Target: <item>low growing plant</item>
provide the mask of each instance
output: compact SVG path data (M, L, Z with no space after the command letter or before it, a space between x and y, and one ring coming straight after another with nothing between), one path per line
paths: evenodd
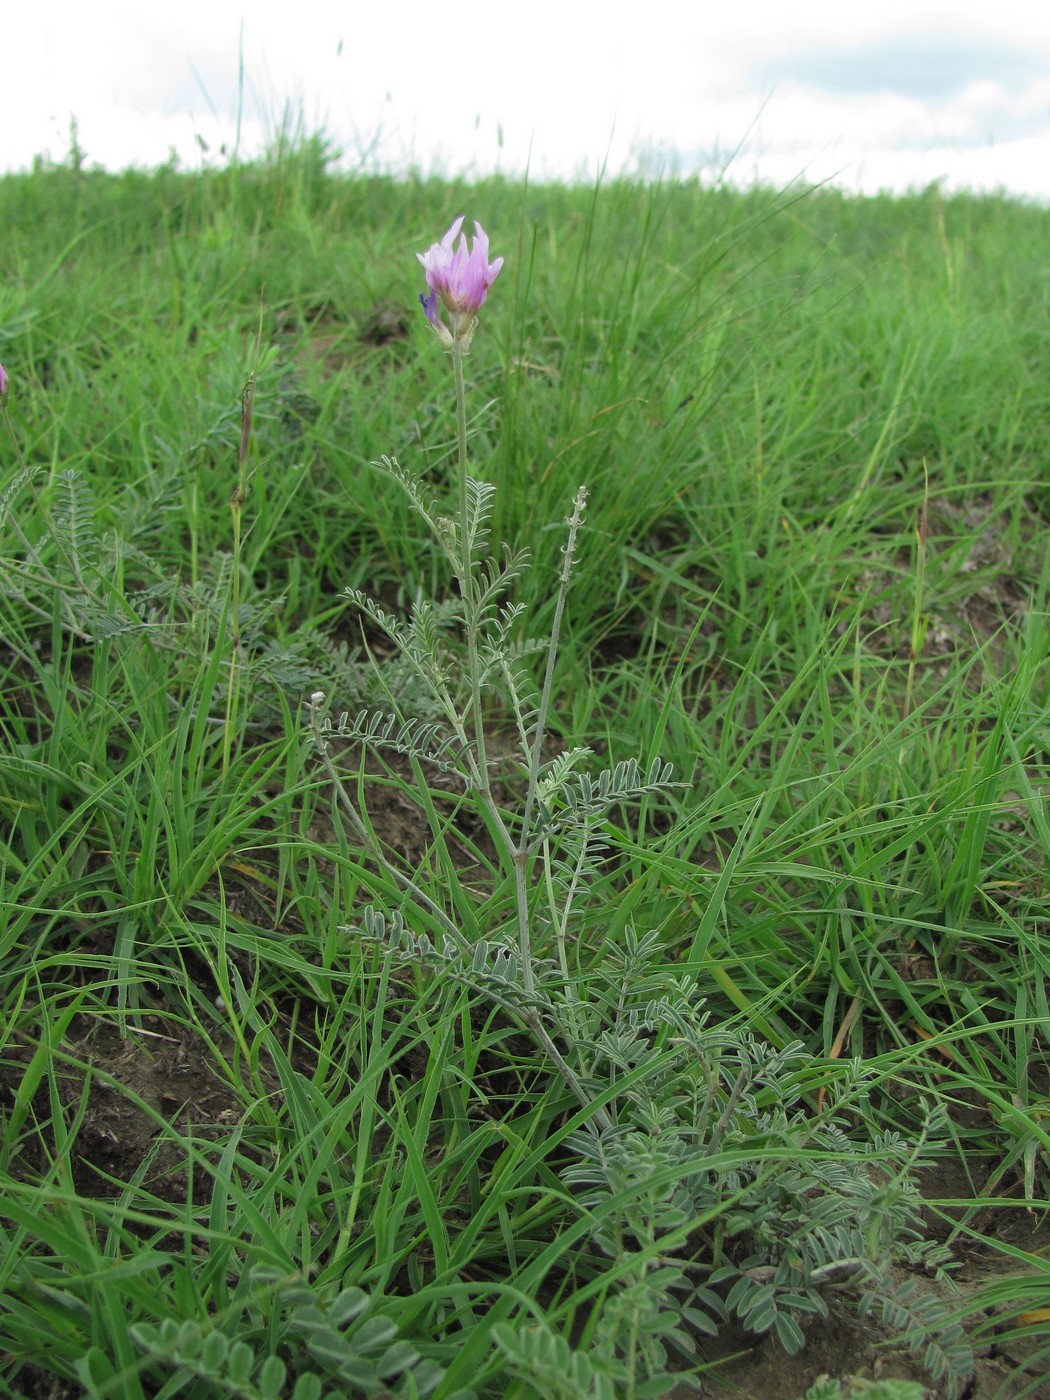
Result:
M732 1315L757 1334L773 1331L789 1352L803 1347L805 1317L826 1314L829 1289L848 1290L925 1349L927 1365L955 1391L971 1365L965 1341L914 1279L899 1286L892 1268L901 1263L942 1274L948 1256L925 1239L912 1172L922 1150L891 1134L855 1136L868 1084L854 1065L837 1078L837 1107L814 1112L807 1105L816 1075L800 1044L772 1046L732 1026L711 1024L696 968L674 960L658 932L611 913L628 885L617 872L657 848L645 818L674 787L671 767L656 756L624 758L595 773L587 745L552 752L550 716L572 570L585 526L586 488L572 499L548 636L533 638L514 588L529 559L523 550L491 547L494 487L469 472L465 366L484 302L501 269L479 224L471 247L458 220L421 258L429 289L419 300L454 372L458 455L453 507L437 501L427 481L388 456L373 466L400 487L432 536L448 571L449 587L443 598L418 597L403 617L356 588L346 591L372 633L380 635L414 676L418 704L327 717L323 692L311 697L312 732L348 825L400 901L368 904L347 934L379 947L395 961L468 988L525 1029L566 1090L580 1123L551 1159L589 1227L591 1248L610 1265L582 1290L565 1324L583 1338L577 1352L549 1325L501 1326L495 1342L527 1394L549 1394L559 1373L578 1395L664 1395L695 1354L695 1340ZM351 783L339 759L348 750L393 758L410 771L430 849L416 865L385 848L368 813L368 782ZM483 878L470 884L449 853L454 831L477 856ZM457 785L450 815L431 786L428 770ZM587 952L596 929L601 947Z

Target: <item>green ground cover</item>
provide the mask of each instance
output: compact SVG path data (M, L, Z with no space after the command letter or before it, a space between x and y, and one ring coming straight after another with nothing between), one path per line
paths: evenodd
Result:
M0 434L0 1393L12 1396L660 1396L722 1356L708 1334L771 1333L790 1353L823 1312L859 1298L919 1352L944 1394L967 1394L968 1350L1018 1343L1029 1359L1003 1394L1038 1394L1050 1346L1050 1271L1038 1232L1047 1193L1047 868L1050 341L1050 212L1007 200L926 193L899 199L604 183L595 190L350 178L327 173L323 143L310 140L250 167L199 174L44 168L0 181L0 354L10 386ZM418 308L421 252L461 213L481 220L504 264L466 364L471 471L496 487L490 535L532 555L509 592L531 637L550 636L572 496L588 487L553 691L548 759L583 745L585 774L631 759L671 763L675 782L603 807L570 921L536 955L569 948L572 1016L549 1023L594 1101L574 1096L515 997L397 956L359 932L369 905L492 940L507 923L512 893L485 819L454 779L404 754L333 744L327 768L308 728L308 696L322 690L333 714L375 709L435 722L418 679L345 591L360 588L401 619L425 596L455 604L440 545L379 459L388 454L454 503L457 432L449 366ZM935 1288L921 1238L982 1262L981 1288ZM497 753L516 721L495 691L484 704ZM522 777L510 758L497 770L496 801L513 815ZM603 1112L624 1127L619 1158L600 1145ZM432 901L413 914L395 865ZM523 651L520 665L539 682L544 655ZM347 817L355 803L382 862Z

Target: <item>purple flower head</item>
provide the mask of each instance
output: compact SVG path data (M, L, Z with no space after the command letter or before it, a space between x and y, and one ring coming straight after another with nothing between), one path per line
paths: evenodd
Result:
M6 403L8 392L8 386L9 382L7 373L2 363L0 363L0 404Z
M420 297L427 318L442 340L450 345L458 340L463 350L468 349L473 332L476 314L483 303L503 264L503 257L489 263L489 240L479 223L474 223L475 237L469 250L467 236L460 236L464 219L461 215L449 229L440 243L433 244L426 253L417 255L424 268L430 293ZM442 321L438 307L438 301L450 317L451 331ZM454 246L457 236L460 240L458 248Z

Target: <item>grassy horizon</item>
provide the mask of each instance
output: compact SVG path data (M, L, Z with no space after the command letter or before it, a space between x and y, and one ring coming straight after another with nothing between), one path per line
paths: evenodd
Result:
M926 192L901 198L607 181L593 189L335 176L313 140L257 164L200 174L44 169L0 181L0 355L11 385L0 441L0 861L0 1238L0 1387L16 1396L34 1367L89 1395L320 1395L306 1375L320 1306L342 1309L360 1361L401 1340L422 1358L400 1369L395 1394L535 1396L506 1324L531 1325L583 1353L627 1295L627 1263L598 1259L561 1171L578 1110L514 1027L461 986L399 972L346 932L364 904L398 895L346 828L306 731L305 702L319 688L334 712L391 704L412 715L422 698L344 593L364 588L397 616L447 588L438 551L397 486L370 464L389 454L450 496L456 432L448 368L418 309L421 252L461 213L483 223L504 265L467 362L474 470L497 487L493 539L531 553L513 596L539 637L550 627L566 519L578 485L590 491L553 696L558 744L591 748L596 763L671 761L679 786L609 822L610 856L574 936L582 976L599 986L635 935L653 934L662 964L703 991L708 1017L779 1052L801 1045L797 1101L815 1119L830 1088L855 1139L887 1130L919 1143L929 1103L946 1113L931 1157L959 1164L970 1194L929 1203L931 1229L978 1232L1013 1268L997 1299L1009 1316L1050 1307L1045 1259L972 1224L1022 1201L1041 1212L1047 1185L1047 787L1050 767L1048 210L1004 199ZM370 795L377 831L464 920L498 919L500 890L485 837L437 781L428 813L408 815L413 772L395 761L370 769L349 749L345 781ZM154 1144L122 1175L90 1134L117 1100ZM198 1120L152 1092L149 1075L174 1043L192 1047ZM668 1394L609 1363L609 1395ZM1018 1323L1040 1357L1050 1353L1047 1322ZM254 382L249 453L238 463L248 377ZM863 1091L849 1086L855 1062L876 1077ZM221 1343L177 1332L189 1320Z

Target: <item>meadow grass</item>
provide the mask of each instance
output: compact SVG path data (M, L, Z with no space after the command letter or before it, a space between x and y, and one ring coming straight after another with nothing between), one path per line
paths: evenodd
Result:
M563 1172L572 1137L589 1119L517 1024L460 984L399 968L349 932L365 903L397 905L399 887L348 829L307 729L306 700L319 687L338 710L393 701L410 713L422 698L343 591L362 588L397 614L446 588L439 549L377 459L390 453L452 499L457 431L448 368L415 304L423 279L415 258L460 212L481 219L505 262L467 364L473 469L497 487L493 536L532 553L513 594L537 636L551 625L566 517L578 485L589 488L550 720L560 746L673 764L678 786L618 813L575 937L578 976L596 987L636 934L655 933L661 963L702 991L712 1021L806 1055L797 1094L811 1116L855 1060L875 1077L842 1099L859 1136L887 1128L918 1141L929 1103L948 1109L936 1158L958 1162L969 1188L929 1206L1006 1260L995 1300L1050 1355L1046 1263L987 1225L1022 1200L1041 1212L1047 1181L1048 588L1048 211L1001 199L923 193L899 199L608 182L590 190L329 175L320 141L256 165L198 174L44 168L0 182L0 357L11 379L0 449L4 541L0 596L0 1109L0 1388L16 1397L42 1372L87 1395L320 1395L324 1375L356 1394L546 1396L593 1345L596 1371L567 1382L571 1394L665 1395L631 1329L661 1331L636 1297L637 1248L601 1253L592 1242L624 1203L582 1209ZM352 750L340 756L347 787L370 796L376 836L467 929L497 918L507 896L483 826L460 821L462 802L400 763L369 767ZM193 1047L195 1086L180 1097L171 1046ZM624 1340L602 1373L602 1337Z

